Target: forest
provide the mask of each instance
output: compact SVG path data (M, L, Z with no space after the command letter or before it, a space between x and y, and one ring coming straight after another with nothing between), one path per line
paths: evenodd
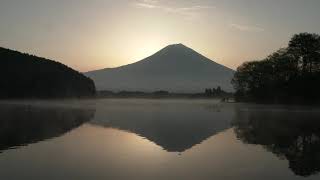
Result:
M11 50L3 48L0 48L0 88L0 99L7 99L30 98L74 98L95 96L96 91L94 82L89 78L78 72L58 62Z
M235 93L235 97L237 101L255 102L264 103L310 103L312 104L320 102L320 37L318 34L308 33L300 33L293 36L289 42L287 47L280 49L262 60L246 62L239 66L232 80L232 83L236 91Z

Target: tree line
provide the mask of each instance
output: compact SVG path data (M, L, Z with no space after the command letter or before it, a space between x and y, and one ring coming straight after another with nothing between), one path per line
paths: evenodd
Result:
M232 80L232 83L236 91L235 94L236 100L241 101L269 102L272 103L320 103L320 37L318 34L308 33L301 33L293 36L289 42L288 47L280 49L262 60L256 61L246 62L239 66Z
M208 97L220 97L224 96L229 95L229 93L223 90L222 89L219 85L217 88L207 88L206 87L205 92L204 94Z

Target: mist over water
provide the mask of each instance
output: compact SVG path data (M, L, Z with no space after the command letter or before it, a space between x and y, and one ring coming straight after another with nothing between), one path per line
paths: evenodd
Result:
M221 103L217 100L176 100L172 99L162 100L138 99L105 99L89 100L42 101L13 101L0 103L0 179L81 179L205 179L318 179L320 168L320 108L300 106L237 104Z

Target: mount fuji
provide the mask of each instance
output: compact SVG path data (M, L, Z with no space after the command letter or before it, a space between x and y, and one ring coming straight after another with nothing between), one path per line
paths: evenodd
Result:
M233 91L231 80L235 71L211 60L182 44L173 44L164 48L152 55L140 61L127 65L122 66L115 68L107 68L101 70L91 71L84 74L92 79L93 79L98 90L125 91L138 91L151 92L161 90L178 93L196 93L203 92L205 88L215 88L219 86L226 91Z

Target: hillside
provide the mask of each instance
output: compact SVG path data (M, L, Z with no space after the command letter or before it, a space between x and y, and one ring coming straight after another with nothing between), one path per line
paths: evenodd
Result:
M194 93L203 92L205 88L210 88L220 86L225 90L230 91L234 91L230 83L234 73L234 71L207 58L193 50L181 44L174 44L164 48L153 55L135 63L115 68L110 68L84 73L89 77L93 79L96 85L98 90L106 90L119 91L123 90L152 92L153 91L164 90L172 92L187 93Z
M85 97L95 95L95 86L93 81L82 74L60 63L50 60L34 56L3 48L0 48L0 82L1 86L0 91L0 98L54 98L77 97Z

